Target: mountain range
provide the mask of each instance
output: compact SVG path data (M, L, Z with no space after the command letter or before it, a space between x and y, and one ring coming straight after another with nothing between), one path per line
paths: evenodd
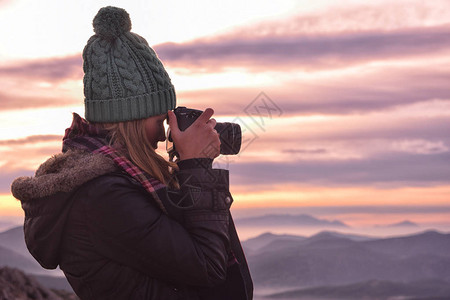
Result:
M298 238L265 234L253 239L244 242L243 246L246 251L247 258L254 282L256 287L261 288L275 287L294 288L304 288L321 286L349 284L362 281L377 280L409 282L413 281L434 279L450 282L450 234L445 234L434 231L427 231L422 233L408 236L388 238L364 239L328 232L323 232L308 238Z
M329 231L323 231L315 235L307 237L294 235L266 233L242 242L255 286L255 292L269 289L283 291L290 290L293 294L272 294L264 296L275 298L306 299L304 295L318 293L324 298L333 294L348 293L353 289L354 293L365 292L368 296L374 286L387 292L389 291L407 289L408 285L420 282L426 289L427 283L432 286L450 285L450 234L433 231L427 231L411 235L386 238L380 238ZM25 246L22 227L18 227L0 233L0 267L7 266L20 269L28 274L32 274L37 281L48 288L61 289L71 292L71 288L59 270L59 277L42 275L54 275L41 267L31 256ZM342 299L356 299L349 296Z
M342 286L327 286L294 290L278 293L271 294L264 297L264 299L294 299L298 300L323 299L333 299L358 300L362 299L367 300L394 299L423 300L448 300L450 297L450 286L448 282L440 280L431 280L417 281L408 283L379 280L371 280Z

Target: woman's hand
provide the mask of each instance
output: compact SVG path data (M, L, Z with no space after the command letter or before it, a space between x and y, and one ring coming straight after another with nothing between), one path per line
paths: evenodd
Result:
M195 121L195 122L184 131L179 130L176 117L173 111L168 111L169 121L169 125L172 139L176 147L180 160L184 160L192 158L211 158L213 159L220 155L220 142L219 135L215 129L216 123L215 119L210 119L214 112L212 108L207 108Z

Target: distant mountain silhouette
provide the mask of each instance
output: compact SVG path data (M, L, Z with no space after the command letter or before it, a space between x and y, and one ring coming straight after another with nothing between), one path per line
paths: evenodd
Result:
M12 268L17 268L29 275L31 274L35 279L45 287L60 290L64 290L70 293L73 291L67 280L64 276L61 270L48 270L43 268L32 256L27 249L24 239L23 227L19 226L0 233L0 267L6 266ZM59 291L59 293L63 293L63 291Z
M342 238L349 239L353 241L364 241L375 240L378 238L361 235L353 234L342 233L331 231L322 231L314 235L309 238L310 242L312 240L324 239L335 238Z
M383 227L387 228L391 227L395 228L396 227L409 227L416 228L420 226L416 223L412 222L408 220L405 220L403 221L391 224L383 225L377 225L374 227Z
M253 217L236 219L235 221L238 226L265 226L269 227L284 226L294 226L317 227L349 227L344 223L337 220L330 221L316 218L312 216L304 214L299 215L281 214L269 214L267 215Z
M372 280L364 282L341 286L328 286L289 291L266 296L266 298L273 299L281 298L286 299L292 298L297 300L306 299L346 299L344 300L355 299L375 300L384 299L450 299L450 283L442 280L430 280L407 283L376 280Z
M0 299L10 300L26 300L30 299L41 300L74 300L79 299L74 294L62 291L51 290L43 286L34 278L15 268L4 267L0 269Z
M20 254L25 256L29 256L30 255L25 243L24 236L23 228L24 227L20 226L19 227L15 227L0 233L0 246L2 246Z
M42 268L30 255L26 256L13 251L2 246L0 246L0 266L8 266L14 268L18 268L24 270L26 270L31 273L35 272L36 273L42 272Z
M14 227L16 227L18 224L16 220L12 221L1 219L0 222L0 231L2 231L2 232Z
M293 235L280 235L267 232L260 235L256 237L248 239L242 243L244 248L245 248L246 252L251 251L256 251L262 248L264 248L271 244L275 244L281 247L287 246L290 243L297 245L298 242L307 239L306 237Z
M429 231L420 234L403 237L368 240L353 240L348 237L324 233L318 234L309 238L296 241L291 240L287 246L282 244L275 246L276 240L273 236L274 243L266 245L256 251L250 251L247 256L248 261L256 287L311 287L325 285L348 284L356 282L372 280L405 281L414 281L428 279L441 279L450 282L450 234L444 234L433 231Z
M256 237L243 241L242 244L246 252L252 251L252 253L259 251L269 251L280 250L292 246L294 247L299 245L301 241L302 242L309 243L313 242L317 242L321 240L328 240L334 238L343 238L352 240L357 241L366 241L376 239L374 238L360 235L348 234L344 234L336 232L330 231L323 231L319 233L308 238L303 236L282 234L284 235L269 233L271 232L264 233Z

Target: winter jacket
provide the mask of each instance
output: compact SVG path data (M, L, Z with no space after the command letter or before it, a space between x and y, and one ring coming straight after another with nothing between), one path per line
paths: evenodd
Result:
M35 177L17 178L12 185L13 195L21 201L25 214L24 230L26 243L30 252L43 267L53 269L59 265L74 290L82 300L117 299L170 299L247 300L252 299L253 288L245 257L235 230L229 210L232 200L228 184L228 170L211 169L212 159L193 159L180 162L177 177L181 185L181 190L173 190L166 187L158 190L159 206L139 182L117 167L112 160L102 155L76 151L68 151L51 158L37 170ZM161 210L160 204L166 208L167 214Z

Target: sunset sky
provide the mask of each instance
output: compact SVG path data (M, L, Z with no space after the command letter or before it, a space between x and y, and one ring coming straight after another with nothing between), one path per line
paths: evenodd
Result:
M64 129L70 125L73 111L84 116L81 51L92 34L92 20L101 6L112 5L125 8L131 16L133 31L146 38L161 58L176 88L178 105L201 109L214 107L216 120L238 122L245 133L240 155L219 157L215 164L230 170L235 216L255 215L271 212L307 213L320 217L341 220L353 226L393 223L408 219L417 223L450 228L450 1L382 1L291 0L269 1L252 0L202 1L114 1L0 0L0 121L0 224L19 220L22 214L19 202L10 195L10 182L18 176L32 176L36 168L48 157L59 152ZM164 156L165 145L161 143L159 149Z

